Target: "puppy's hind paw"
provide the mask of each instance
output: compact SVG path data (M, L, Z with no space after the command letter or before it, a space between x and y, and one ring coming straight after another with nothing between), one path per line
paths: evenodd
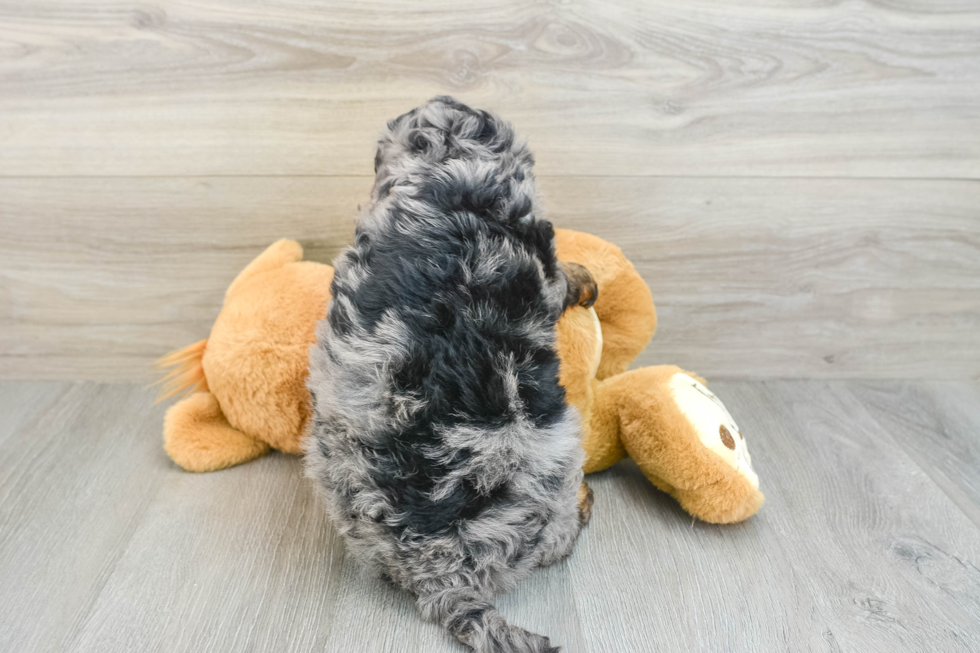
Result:
M568 283L565 303L565 307L578 305L588 308L594 304L598 296L598 287L592 275L587 268L577 263L561 262L560 264Z
M591 518L594 501L594 493L590 486L583 480L578 490L577 496L578 500L578 516L580 524L584 526L588 524Z

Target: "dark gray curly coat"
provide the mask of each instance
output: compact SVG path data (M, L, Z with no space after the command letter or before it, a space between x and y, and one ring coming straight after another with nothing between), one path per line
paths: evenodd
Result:
M554 325L568 302L595 300L588 274L562 265L555 258L552 224L538 218L531 155L507 122L446 97L439 97L390 122L377 147L375 184L370 204L359 217L353 245L338 256L328 316L318 327L308 384L316 412L307 448L307 471L323 491L331 516L353 552L414 596L424 617L438 620L461 642L480 652L554 652L546 638L507 624L490 603L493 594L509 588L539 565L550 565L569 554L582 526L576 497L583 479L578 415L565 402L554 344Z

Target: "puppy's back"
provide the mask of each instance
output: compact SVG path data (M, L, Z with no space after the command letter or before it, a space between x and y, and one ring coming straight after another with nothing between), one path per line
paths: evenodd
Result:
M506 587L537 564L552 539L567 540L547 530L552 519L572 520L561 532L575 530L575 493L582 474L576 419L565 404L552 340L566 290L554 254L552 225L537 218L531 155L505 122L446 98L439 98L390 122L379 143L373 199L360 219L353 244L337 258L330 315L318 328L318 343L311 356L310 387L316 407L309 460L311 473L323 486L331 512L352 549L379 566L394 581L412 591L440 618L467 604L468 620L457 628L488 631L499 619L501 638L510 632L503 620L477 610L471 603L485 594ZM454 587L469 587L473 594L447 603L437 598Z

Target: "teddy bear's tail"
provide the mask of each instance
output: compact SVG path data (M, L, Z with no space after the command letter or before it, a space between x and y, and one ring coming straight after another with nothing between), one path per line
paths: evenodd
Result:
M161 385L156 401L160 402L190 388L190 392L208 391L208 386L202 362L208 339L205 339L171 352L155 361L154 365L161 370L171 370L157 384Z

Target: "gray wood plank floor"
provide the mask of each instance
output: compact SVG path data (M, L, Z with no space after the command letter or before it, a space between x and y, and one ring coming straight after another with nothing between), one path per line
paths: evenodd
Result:
M627 462L590 478L598 498L593 519L568 562L540 572L496 603L509 620L551 636L569 652L670 651L980 651L980 415L977 384L885 381L727 381L712 384L744 427L769 500L759 515L744 524L722 527L694 522ZM0 382L0 651L195 651L462 652L440 628L417 618L410 599L366 574L348 558L301 471L300 459L278 455L211 475L186 475L169 462L160 448L161 407L152 405L152 393L136 385Z

